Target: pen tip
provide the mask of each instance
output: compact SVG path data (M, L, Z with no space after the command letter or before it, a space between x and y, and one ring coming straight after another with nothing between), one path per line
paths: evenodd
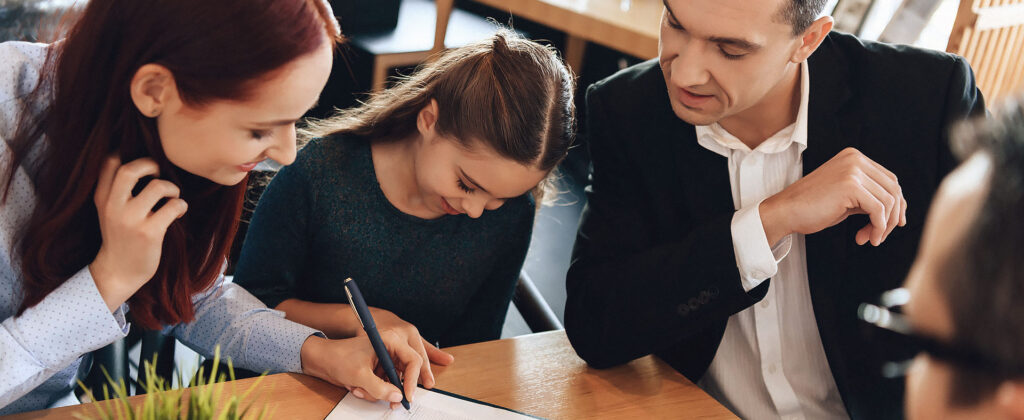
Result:
M410 411L410 405L408 401L402 401L402 404L404 408L408 411Z

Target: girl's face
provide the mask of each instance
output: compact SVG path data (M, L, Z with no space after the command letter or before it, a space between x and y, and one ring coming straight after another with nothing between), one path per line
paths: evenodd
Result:
M469 151L456 140L439 136L435 129L436 118L438 110L436 100L419 113L418 121L421 137L413 155L415 178L425 206L439 216L465 214L472 218L479 218L484 210L495 210L502 206L506 200L521 196L534 188L548 175L548 171L525 165L500 156L482 142L477 141Z
M333 59L332 44L325 40L319 49L296 59L270 74L253 87L250 97L242 101L219 100L200 106L193 106L182 101L170 72L160 65L148 64L140 68L132 82L132 95L136 105L143 114L156 118L161 145L169 161L181 169L223 185L236 185L260 162L268 158L284 165L292 164L296 155L296 122L315 104L329 76Z

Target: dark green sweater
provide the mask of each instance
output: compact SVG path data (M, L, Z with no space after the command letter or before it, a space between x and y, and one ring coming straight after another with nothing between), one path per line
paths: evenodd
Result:
M261 197L249 227L235 273L235 281L273 308L288 297L319 303L347 303L342 283L348 276L358 281L368 305L388 310L416 326L427 340L449 346L498 338L529 244L535 211L532 200L526 196L510 200L497 210L487 211L477 220L461 214L427 221L401 212L389 202L378 185L367 140L350 136L336 136L315 140L301 150L295 163L280 170Z

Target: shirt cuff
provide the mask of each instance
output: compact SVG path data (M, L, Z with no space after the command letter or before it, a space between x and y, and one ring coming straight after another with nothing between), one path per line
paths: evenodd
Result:
M38 304L28 309L15 320L13 332L28 351L47 368L59 370L83 354L93 351L127 335L130 326L125 319L125 304L112 314L99 292L87 266L78 272L49 294Z
M748 292L759 285L765 280L775 275L778 270L778 263L784 259L790 251L792 246L792 238L789 234L773 247L770 248L760 216L759 209L760 202L751 206L736 211L731 224L731 231L736 259L744 290Z
M327 337L321 331L284 319L285 312L270 309L264 313L259 322L255 322L247 347L247 353L253 366L259 366L274 373L279 372L289 372L302 373L301 349L306 340L311 336Z

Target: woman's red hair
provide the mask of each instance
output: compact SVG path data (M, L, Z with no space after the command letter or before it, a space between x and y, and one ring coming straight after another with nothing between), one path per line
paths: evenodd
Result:
M94 259L102 242L93 194L104 157L117 152L123 162L151 156L161 166L161 178L178 184L190 211L170 226L165 237L160 264L154 277L129 300L134 322L148 329L194 320L193 296L211 286L218 276L237 228L246 182L228 188L176 168L164 156L154 120L139 113L129 95L129 84L137 69L148 62L163 65L173 73L181 98L196 107L216 100L246 100L255 82L291 61L339 39L334 18L321 0L90 0L65 40L52 46L35 91L29 99L12 143L14 162L6 175L7 187L15 171L44 137L47 145L33 167L37 201L31 220L19 236L18 251L23 275L23 299L18 314L35 305ZM33 103L41 106L39 110L29 110Z

